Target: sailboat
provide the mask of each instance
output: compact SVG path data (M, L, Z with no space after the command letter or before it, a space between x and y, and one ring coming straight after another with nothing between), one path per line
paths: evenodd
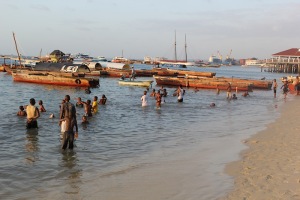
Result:
M185 36L185 60L177 60L177 56L176 41L176 30L175 32L175 41L174 45L175 49L174 47L175 53L175 60L169 60L165 59L157 61L159 64L166 65L173 65L177 66L181 68L186 68L188 66L193 66L196 64L193 62L188 62L187 59L187 50L186 35Z

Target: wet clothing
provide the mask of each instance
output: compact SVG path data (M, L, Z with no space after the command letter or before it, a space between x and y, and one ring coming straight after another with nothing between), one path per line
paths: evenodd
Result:
M65 150L69 145L69 149L73 149L74 135L74 128L76 129L75 131L78 132L78 129L76 117L76 110L75 106L71 103L69 102L65 102L67 103L62 104L60 115L60 119L64 121L65 123L65 130L63 134L62 146L63 147L61 148Z
M35 119L39 116L38 112L39 112L37 107L36 107L32 105L28 105L26 108L27 114L27 120L26 127L27 129L34 128L38 128L37 120Z

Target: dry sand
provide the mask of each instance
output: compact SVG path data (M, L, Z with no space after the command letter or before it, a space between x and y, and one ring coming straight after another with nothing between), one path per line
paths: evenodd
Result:
M234 189L223 199L248 200L300 200L300 122L299 118L300 110L300 97L296 97L294 101L285 102L281 109L281 116L273 123L268 125L267 129L260 132L249 139L245 140L244 143L250 147L242 153L242 160L228 164L226 168L226 172L234 177Z

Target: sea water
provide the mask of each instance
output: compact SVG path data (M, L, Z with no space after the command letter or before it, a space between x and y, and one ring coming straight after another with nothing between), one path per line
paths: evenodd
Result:
M247 99L238 94L238 100L227 101L224 90L218 96L215 90L200 90L196 93L193 89L185 88L184 103L178 103L176 97L173 97L174 87L165 86L169 94L166 98L160 109L156 108L154 99L148 97L149 107L141 108L141 97L145 88L140 87L118 86L118 79L112 78L100 78L100 87L92 89L92 94L85 94L84 88L77 88L13 82L12 77L4 73L0 73L1 128L0 137L0 179L0 199L36 199L54 195L56 199L72 198L75 194L80 200L85 196L80 189L87 183L96 183L99 177L125 170L130 166L141 166L145 163L155 163L175 156L176 152L189 151L189 149L200 149L199 159L203 160L203 165L199 168L204 169L202 176L203 184L197 192L204 199L214 199L223 195L231 188L234 181L223 172L226 163L236 160L241 149L245 148L241 141L265 128L267 124L275 120L279 115L278 109L284 101L281 93L278 89L278 97L274 99L272 90L254 90ZM89 125L83 126L80 122L84 112L83 108L77 108L77 112L79 128L79 137L75 143L74 151L62 151L60 141L60 128L58 124L59 110L60 103L66 94L71 95L71 102L75 103L78 96L85 101L97 95L99 99L104 93L107 98L107 104L99 107L99 112L89 119ZM269 80L276 78L281 86L279 79L284 74L277 74L262 72L260 68L245 68L238 66L223 67L217 68L189 68L192 70L216 72L218 76L260 79L264 77ZM25 127L26 118L16 116L19 106L28 104L30 98L43 101L47 112L42 113L38 121L39 129L27 131ZM145 65L134 65L138 68L151 68ZM151 89L160 89L154 82ZM137 79L146 80L153 79L144 77ZM217 105L213 108L209 106L213 102ZM53 113L56 118L48 118Z

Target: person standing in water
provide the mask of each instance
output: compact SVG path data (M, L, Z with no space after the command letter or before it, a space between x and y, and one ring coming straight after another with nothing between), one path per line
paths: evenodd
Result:
M41 100L39 100L39 107L40 105L39 110L41 112L46 112L46 110L43 104L43 101Z
M22 106L19 106L19 110L17 114L19 116L27 116L27 114L25 110L24 111L24 106L20 105Z
M228 83L227 90L227 99L231 99L232 97L231 93L232 89L231 85L232 84Z
M77 138L78 136L78 129L76 117L76 110L75 106L71 103L68 101L70 101L70 97L71 96L67 95L65 97L65 102L66 103L62 104L60 114L60 120L59 124L61 127L61 122L64 121L65 121L65 131L63 134L62 144L62 148L64 151L67 147L67 145L69 149L73 149L74 144L74 138ZM75 129L75 134L74 131L74 127Z
M38 118L40 117L40 113L38 108L35 105L36 102L34 98L31 98L30 101L30 105L27 105L26 109L27 113L27 121L26 125L27 129L34 128L38 128L37 119Z
M274 98L276 98L277 89L278 85L276 81L276 79L274 79L273 82L273 86Z
M144 94L141 98L142 103L142 107L147 106L148 106L148 105L147 101L148 103L147 98L147 91L144 91Z
M177 90L178 102L183 102L183 100L184 90L183 90L181 85L180 85Z
M94 99L92 105L92 111L93 113L97 113L98 111L98 97L96 96L94 96Z

